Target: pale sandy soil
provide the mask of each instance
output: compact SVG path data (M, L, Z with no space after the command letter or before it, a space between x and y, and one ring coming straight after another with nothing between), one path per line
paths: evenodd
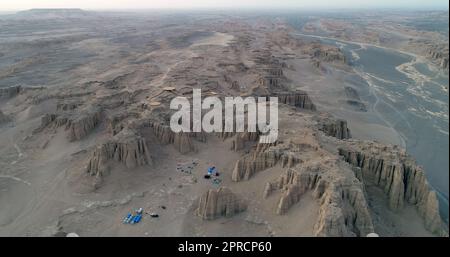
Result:
M226 46L235 38L233 37L235 36L224 33L216 32L211 36L203 39L197 40L193 45L192 43L191 47L202 46L211 45Z

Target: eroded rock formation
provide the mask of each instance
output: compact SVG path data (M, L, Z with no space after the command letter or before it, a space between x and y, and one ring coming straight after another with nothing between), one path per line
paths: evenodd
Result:
M204 140L204 134L200 133L176 133L171 130L170 127L159 123L151 123L150 126L153 130L156 137L162 144L173 144L180 153L184 154L196 150L194 145L192 141L192 137L197 137L201 140Z
M295 92L289 93L285 93L277 94L279 103L294 106L303 109L312 110L316 110L316 108L311 99L306 92L301 91L297 91Z
M123 130L109 141L100 145L93 151L86 167L86 172L93 176L101 177L109 170L108 161L114 161L122 163L128 168L133 168L140 166L151 164L152 160L144 138L129 130Z
M313 44L309 50L308 50L312 58L319 59L317 60L328 62L338 62L345 63L346 61L345 55L342 52L338 47L328 46L320 44Z
M348 129L347 125L347 121L339 119L338 120L330 119L324 119L320 121L319 122L319 130L323 131L327 136L330 136L335 137L339 139L347 139L351 138L350 130Z
M375 143L368 143L363 146L353 145L339 149L339 154L343 156L344 160L361 169L362 180L366 184L372 184L382 189L388 198L388 205L391 210L397 211L403 208L407 203L416 206L419 213L423 218L427 229L432 232L438 234L442 234L442 221L439 212L438 201L435 192L431 191L422 168L416 164L414 160L407 155L403 150L399 150L396 146L382 146Z
M346 103L350 106L356 111L366 112L367 111L367 107L366 106L361 100L357 91L357 90L352 87L347 86L347 87L344 88L344 91L347 98Z
M0 124L8 122L11 120L10 117L9 117L6 115L0 110Z
M316 236L364 236L374 232L374 228L366 200L361 185L350 182L339 182L328 187L320 198L320 206L319 215L314 227L314 232Z
M206 220L212 220L221 217L230 217L240 212L244 211L247 207L246 203L242 200L228 188L222 187L216 190L210 189L201 196L199 200L197 209L195 210L195 214Z
M67 134L68 141L74 141L82 139L88 135L100 122L102 117L102 112L99 110L92 110L83 112L75 117L70 113L47 113L41 117L41 125L32 132L37 133L42 131L47 128L56 129L64 126Z
M88 135L100 122L102 114L100 110L92 110L94 111L89 111L85 113L73 120L69 120L67 127L68 132L67 136L70 141L74 141L82 139Z
M352 177L342 178L330 175L333 171L339 171L334 167L327 167L319 165L314 165L286 170L277 180L267 183L264 194L264 198L268 197L275 191L279 191L281 195L276 208L276 213L280 215L285 215L293 205L298 203L303 195L309 191L320 204L319 215L314 226L314 234L320 236L364 236L374 231L372 222L367 204L364 195L362 184L354 181Z
M259 138L259 133L255 132L243 132L241 133L236 133L232 142L232 144L231 149L234 151L238 151L245 148L247 142L256 142Z
M51 128L53 129L61 127L66 125L68 120L68 118L64 115L58 115L54 113L47 113L41 117L41 122L40 126L33 131L33 133L38 133L42 131L47 128Z
M256 173L279 164L283 167L291 167L302 161L294 154L275 147L271 148L272 144L257 144L256 149L247 155L237 161L233 170L232 175L232 180L236 182L249 179Z
M0 88L0 99L8 99L13 97L17 95L21 92L22 88L21 86L9 86L11 87L6 87Z
M22 90L42 90L42 93L35 95L34 94L31 98L31 103L36 105L48 100L53 99L64 101L71 99L81 98L87 96L94 94L94 92L86 90L87 89L80 89L68 91L64 91L62 90L60 91L56 90L56 92L51 91L47 88L43 87L34 87L32 88L28 87L26 88L22 88Z
M280 77L276 76L264 75L266 76L261 76L259 79L259 84L261 87L270 88L279 88L281 85L281 81Z
M57 104L57 110L60 111L70 111L76 109L80 106L82 105L82 103L77 101L62 101Z
M449 67L449 52L448 45L444 46L434 46L429 48L427 52L427 57L430 59L442 69L448 71Z

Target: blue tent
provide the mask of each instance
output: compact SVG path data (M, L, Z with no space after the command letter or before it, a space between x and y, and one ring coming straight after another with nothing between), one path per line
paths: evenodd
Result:
M214 171L215 173L215 167L213 166L214 167L209 167L208 169L208 173L209 175L213 174Z

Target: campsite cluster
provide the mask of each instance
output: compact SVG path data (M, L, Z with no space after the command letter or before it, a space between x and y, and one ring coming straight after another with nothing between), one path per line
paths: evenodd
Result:
M205 175L204 173L204 179L211 180L212 185L214 186L218 186L221 184L222 180L219 178L220 174L215 166L209 166ZM191 162L183 163L178 163L177 166L177 171L187 174L192 174L193 170L196 166L198 166L199 161L196 159Z
M150 217L155 218L159 218L159 214L153 212L149 213L144 212L143 208L139 208L128 213L123 219L122 224L135 224L139 223L142 219L144 214L149 214ZM207 180L210 180L212 185L216 187L219 187L222 181L219 177L220 174L215 166L209 166L206 173L203 177ZM198 166L199 160L193 160L192 162L182 163L177 163L177 171L187 174L192 174L193 169ZM160 206L160 208L165 210L167 208L164 206Z
M158 218L159 216L159 214L155 213L144 213L144 212L143 208L140 208L128 213L124 218L123 221L124 224L135 224L139 223L142 219L144 214L149 214L150 217L154 218ZM166 207L165 206L161 206L162 209L166 209Z

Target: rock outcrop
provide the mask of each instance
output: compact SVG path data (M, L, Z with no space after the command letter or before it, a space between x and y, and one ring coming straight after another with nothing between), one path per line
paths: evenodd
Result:
M318 181L319 177L317 173L298 173L291 169L289 169L284 173L275 181L271 182L267 182L264 193L264 198L268 198L274 191L278 191L283 190L282 195L279 202L277 206L276 213L281 215L286 213L291 206L299 201L301 196L308 190L315 189Z
M133 112L128 112L126 113L121 113L113 115L110 115L106 120L107 128L108 132L114 136L124 129L126 127L126 123L129 118L134 119L138 118L138 114L137 114Z
M216 190L210 189L201 196L199 200L197 209L195 210L195 214L206 220L212 220L221 217L230 217L240 212L244 211L247 207L246 203L242 200L229 189L230 188L222 187Z
M448 71L449 67L449 52L448 45L446 46L438 46L430 47L427 52L426 54L428 58L442 69Z
M50 92L49 88L41 87L25 87L27 88L22 88L22 92L24 90L43 90L43 92L39 94L35 95L31 97L31 103L36 105L48 100L53 99L62 100L60 101L72 100L77 98L81 98L95 94L94 92L89 91L85 89L76 90L72 91L62 91Z
M81 114L81 116L73 120L69 120L67 127L68 132L67 136L70 141L76 141L82 139L88 135L101 121L102 113L100 110L92 110L94 111L89 111L85 113Z
M128 168L133 168L140 166L151 164L152 160L144 138L129 130L123 130L109 141L100 145L93 151L86 167L86 172L92 176L101 177L109 170L108 163L110 161L115 161L123 164Z
M269 89L277 88L281 87L281 78L277 76L264 75L266 76L262 76L258 79L259 85L260 86L266 88L271 88Z
M14 97L19 94L22 90L22 88L19 84L19 86L13 86L0 88L0 99L8 99Z
M41 122L40 126L33 131L33 133L38 133L42 131L47 128L51 128L54 129L65 126L66 125L68 121L68 117L65 115L60 115L53 113L47 113L41 117Z
M52 113L48 113L41 117L41 122L40 129L44 128L48 126L55 121L58 116L57 115Z
M366 106L361 100L357 91L357 90L352 87L346 86L344 89L344 90L347 100L345 100L346 103L356 111L365 112L367 111L367 107Z
M151 123L150 126L153 130L153 132L161 144L172 144L174 141L174 135L175 133L169 128L171 127L161 124L155 123Z
M266 88L270 90L282 87L282 83L285 79L282 68L283 67L281 63L278 59L273 57L269 52L264 52L254 60L258 64L259 74L259 86Z
M236 133L233 139L231 149L234 151L238 151L245 148L247 142L257 142L259 138L259 133L257 132L244 132L240 133Z
M403 208L407 203L416 206L419 213L423 218L427 229L432 232L438 234L442 234L442 221L439 212L438 201L435 192L430 190L425 174L422 168L416 165L415 161L402 150L400 150L395 146L382 146L375 143L367 143L363 146L353 145L339 149L339 154L343 156L344 160L361 169L362 180L366 184L372 184L384 190L388 198L388 205L391 210L397 211Z
M47 113L41 117L41 125L32 132L37 134L47 128L57 129L64 126L67 134L67 138L71 141L81 140L85 137L100 123L102 116L102 112L98 110L88 111L81 114L74 118L71 113L64 113L60 114L54 113Z
M276 207L276 213L280 215L285 215L293 205L299 202L302 196L309 191L320 205L319 214L314 227L314 234L318 236L364 236L374 231L372 222L367 203L365 199L362 184L354 181L352 176L345 178L334 176L330 176L330 170L336 169L332 167L323 167L319 165L300 167L302 168L289 169L280 176L277 180L267 183L264 194L264 198L268 197L275 191L281 192L281 196Z
M6 115L0 110L0 124L8 122L11 120L10 117L9 117Z
M247 180L256 173L271 167L275 166L280 158L281 153L277 151L264 151L264 152L252 154L241 159L236 162L232 175L232 180L236 182L243 180Z
M363 190L361 185L350 182L338 182L330 185L324 192L320 199L320 204L319 215L314 227L314 232L316 236L336 236L340 237L345 236L364 236L374 232L374 228L366 200L365 199Z
M365 104L362 102L361 101L348 99L348 100L344 101L355 111L362 112L367 112L367 108Z
M321 44L313 44L309 50L308 51L311 57L320 61L329 62L335 62L346 63L346 59L344 54L342 52L338 47L328 46Z
M272 148L273 144L257 144L256 149L247 155L237 161L233 170L232 175L232 180L237 182L250 179L254 174L258 172L269 168L279 164L283 167L292 167L302 161L293 153L287 152L281 149L277 148Z
M179 152L183 154L193 151L195 151L195 147L194 146L191 138L189 134L185 133L174 133L173 145L174 145Z
M311 99L306 92L300 91L296 91L291 93L286 93L274 94L279 97L278 98L279 103L294 106L302 109L311 110L316 110L316 108Z
M76 109L80 106L82 105L82 103L77 101L62 101L57 104L57 110L60 111L70 111Z
M192 137L198 137L200 141L204 139L204 134L200 133L176 133L171 130L170 127L159 123L151 123L150 126L153 130L154 134L161 144L173 144L178 151L183 154L194 151L196 150L194 145L192 141Z
M339 119L338 120L330 119L325 119L320 121L319 122L319 130L323 131L327 136L331 136L342 140L343 139L347 139L351 138L351 134L350 131L347 126L347 121Z
M347 98L356 100L360 100L359 94L358 94L357 90L352 87L348 86L347 85L344 89L345 94Z

